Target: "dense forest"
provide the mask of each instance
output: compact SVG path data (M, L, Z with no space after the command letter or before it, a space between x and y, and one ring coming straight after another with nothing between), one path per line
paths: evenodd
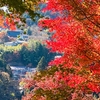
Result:
M51 53L49 50L49 49L46 48L45 45L37 41L30 40L28 44L25 44L21 46L22 45L15 46L11 47L13 46L6 46L0 45L0 49L1 55L0 55L2 59L3 59L7 62L5 63L14 64L15 62L15 65L22 64L26 66L32 67L36 67L41 58L44 57L46 59L45 64L46 67L49 61L54 59L55 53Z

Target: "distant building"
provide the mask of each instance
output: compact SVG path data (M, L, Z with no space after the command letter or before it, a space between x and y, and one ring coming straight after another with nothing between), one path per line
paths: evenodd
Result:
M11 42L5 42L4 45L9 46L17 46L19 44L26 43L26 42L28 39L29 38L27 34L23 34L23 31L21 30L18 30L14 31L7 31L7 36L13 38L15 38L15 40Z
M17 46L19 44L16 42L5 42L4 45L7 46Z
M21 34L19 39L23 39L21 40L26 41L29 39L29 35L25 34Z
M7 31L7 35L10 37L16 38L20 35L21 35L23 31L21 30L17 30L15 31Z
M63 57L61 55L57 55L56 57L55 55L55 59Z
M22 30L17 30L15 31L7 31L7 36L10 37L17 38L19 40L27 41L29 37L29 35L25 34L24 35Z

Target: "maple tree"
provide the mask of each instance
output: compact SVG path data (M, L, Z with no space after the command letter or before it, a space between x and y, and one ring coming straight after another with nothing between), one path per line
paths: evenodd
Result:
M51 10L54 13L59 12L59 15L54 19L42 19L38 24L42 27L48 28L50 32L54 32L54 33L51 40L46 41L47 45L47 47L51 49L52 52L57 52L62 54L62 57L54 60L49 63L49 65L53 65L53 67L48 68L47 72L38 72L33 76L33 80L34 80L33 84L29 84L28 88L32 87L33 85L34 89L34 90L29 93L26 97L23 97L23 100L31 100L32 98L35 100L83 100L89 100L89 98L85 98L86 94L88 94L94 92L99 93L100 91L100 1L98 0L48 0L47 5L47 6L43 11ZM56 70L51 70L54 68ZM90 100L94 99L90 98Z

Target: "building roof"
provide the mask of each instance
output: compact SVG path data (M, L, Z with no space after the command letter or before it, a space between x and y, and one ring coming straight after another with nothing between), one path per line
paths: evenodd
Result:
M11 37L14 37L15 38L23 32L19 30L17 31L7 31L7 35Z

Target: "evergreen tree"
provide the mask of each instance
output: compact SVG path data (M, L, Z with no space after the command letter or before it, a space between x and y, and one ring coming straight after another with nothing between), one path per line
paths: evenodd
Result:
M42 56L37 66L37 71L40 71L45 69L45 58L46 57Z

